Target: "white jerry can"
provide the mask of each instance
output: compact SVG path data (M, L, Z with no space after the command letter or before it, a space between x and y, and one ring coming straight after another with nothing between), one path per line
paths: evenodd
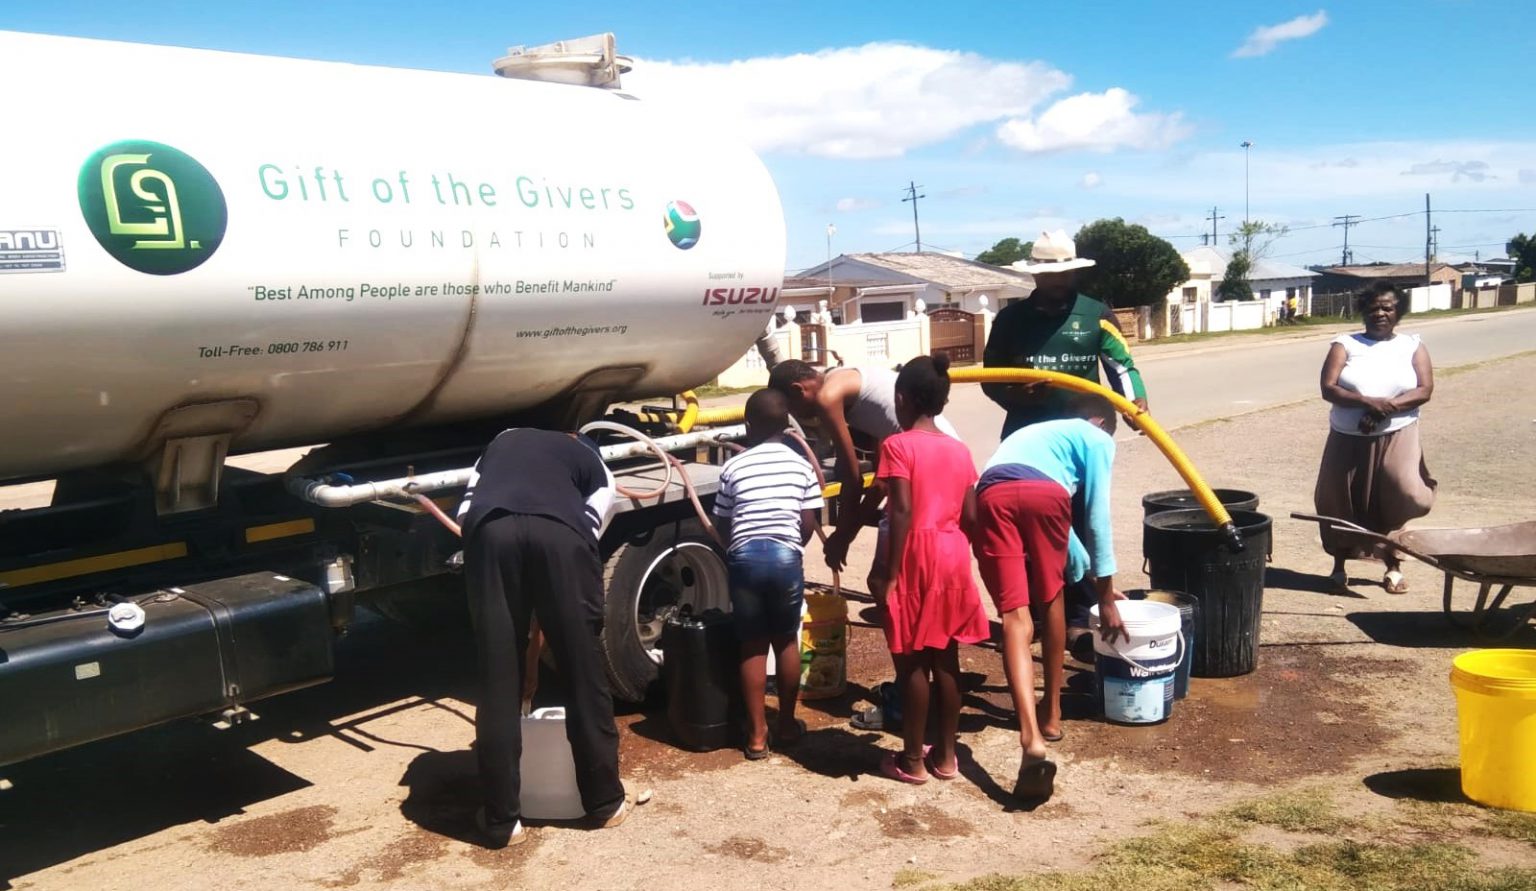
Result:
M522 718L523 751L520 763L521 786L520 803L521 817L544 820L578 819L585 815L577 783L573 756L566 734L566 710L562 707L549 707L536 710Z

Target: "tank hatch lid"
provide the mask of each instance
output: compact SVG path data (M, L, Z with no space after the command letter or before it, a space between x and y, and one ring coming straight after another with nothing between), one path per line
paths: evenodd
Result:
M616 42L612 32L533 47L516 46L509 48L508 55L496 61L492 66L497 75L510 78L616 89L620 89L620 76L633 68L632 58L616 54Z

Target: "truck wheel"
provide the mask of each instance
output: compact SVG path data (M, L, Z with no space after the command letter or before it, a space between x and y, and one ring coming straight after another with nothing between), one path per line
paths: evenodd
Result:
M727 567L712 540L697 521L689 520L650 530L644 538L634 539L619 548L608 561L605 576L606 597L603 645L611 687L616 698L632 702L643 700L650 685L658 678L662 659L660 637L666 619L687 603L698 613L711 608L730 611Z

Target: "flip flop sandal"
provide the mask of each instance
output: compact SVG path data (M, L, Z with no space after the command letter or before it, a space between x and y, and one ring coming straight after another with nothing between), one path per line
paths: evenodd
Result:
M1058 768L1050 759L1021 764L1013 792L1014 797L1022 801L1031 802L1048 800L1054 794L1054 781Z
M771 746L765 744L763 748L755 750L749 747L743 746L742 751L745 759L749 761L759 761L768 758L772 752Z
M1053 734L1047 734L1042 730L1041 735L1043 740L1049 743L1054 743L1061 742L1064 738L1064 731Z
M868 730L884 730L883 712L880 706L872 706L854 714L849 723L857 729Z
M921 777L908 773L901 767L898 753L888 752L881 762L880 771L886 777L905 783L913 785L922 785L928 782L928 777Z
M941 771L929 752L930 747L925 747L924 759L924 763L931 776L942 781L950 781L956 779L960 774L959 768L957 759L955 770L949 771Z
M1383 586L1387 593L1395 595L1400 595L1408 593L1409 587L1402 573L1396 570L1386 572L1383 578Z

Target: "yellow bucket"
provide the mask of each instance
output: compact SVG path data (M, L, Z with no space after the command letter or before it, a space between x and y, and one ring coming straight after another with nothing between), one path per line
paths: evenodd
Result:
M1458 703L1462 789L1469 798L1484 805L1506 809L1536 812L1536 650L1490 649L1467 652L1454 658L1451 679Z
M804 594L805 618L802 627L801 653L802 657L801 699L833 698L843 694L846 687L846 664L848 608L846 600L838 592L816 593L809 591Z

